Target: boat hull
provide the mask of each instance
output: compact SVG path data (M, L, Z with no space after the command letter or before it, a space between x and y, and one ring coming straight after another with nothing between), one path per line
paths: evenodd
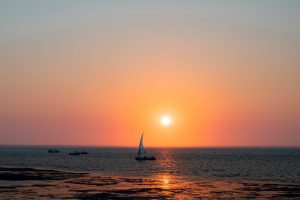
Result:
M49 148L48 153L59 153L61 151L54 149L50 149Z
M74 152L73 153L69 153L69 155L76 156L80 155L80 153Z
M137 157L139 156L135 157L135 160L142 161L148 160L152 160L153 161L157 159L154 157Z

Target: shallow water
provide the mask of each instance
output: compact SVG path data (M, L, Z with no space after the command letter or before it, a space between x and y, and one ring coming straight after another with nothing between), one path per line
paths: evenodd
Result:
M0 167L0 199L6 200L15 199L104 199L160 199L171 200L175 199L179 200L196 199L285 199L300 199L300 184L278 183L270 183L258 181L223 181L209 180L187 181L177 180L173 177L169 175L161 175L154 178L130 178L111 176L106 176L96 173L87 173L67 172L54 170L27 168Z
M61 151L57 154L48 154L48 149L53 147L8 147L2 146L0 149L0 166L32 167L90 172L96 172L111 176L134 177L143 177L152 178L166 176L171 176L178 180L201 181L205 180L238 181L266 181L290 183L300 183L300 148L259 148L255 149L245 148L213 148L207 149L203 148L193 149L178 149L174 148L148 149L148 152L152 153L157 156L157 161L135 161L134 157L137 149L132 148L110 148L64 147L55 147ZM75 150L81 150L88 151L89 155L71 156L67 154Z

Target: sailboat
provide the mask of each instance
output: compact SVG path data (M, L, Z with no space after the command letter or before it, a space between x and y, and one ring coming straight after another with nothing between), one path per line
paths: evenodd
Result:
M147 155L145 149L143 145L143 136L144 132L143 130L142 135L140 139L140 142L137 155L136 154L135 160L143 161L144 160L155 160L157 159L153 156L149 155Z

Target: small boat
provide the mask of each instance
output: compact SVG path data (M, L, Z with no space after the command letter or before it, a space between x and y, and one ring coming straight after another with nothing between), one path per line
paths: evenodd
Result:
M81 151L80 154L87 154L89 153L85 151Z
M146 152L143 145L143 133L145 132L142 132L142 136L141 137L139 146L137 156L136 154L135 160L141 161L148 160L156 160L156 158L152 155L150 155L146 154Z
M81 154L79 151L73 151L75 152L70 152L69 155L72 155L77 156Z
M48 153L59 153L60 151L56 149L50 149L49 148Z

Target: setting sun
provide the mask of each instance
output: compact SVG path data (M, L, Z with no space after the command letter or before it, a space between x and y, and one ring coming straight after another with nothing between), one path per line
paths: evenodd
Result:
M171 123L171 118L167 116L165 116L161 118L161 124L165 126L169 126Z

